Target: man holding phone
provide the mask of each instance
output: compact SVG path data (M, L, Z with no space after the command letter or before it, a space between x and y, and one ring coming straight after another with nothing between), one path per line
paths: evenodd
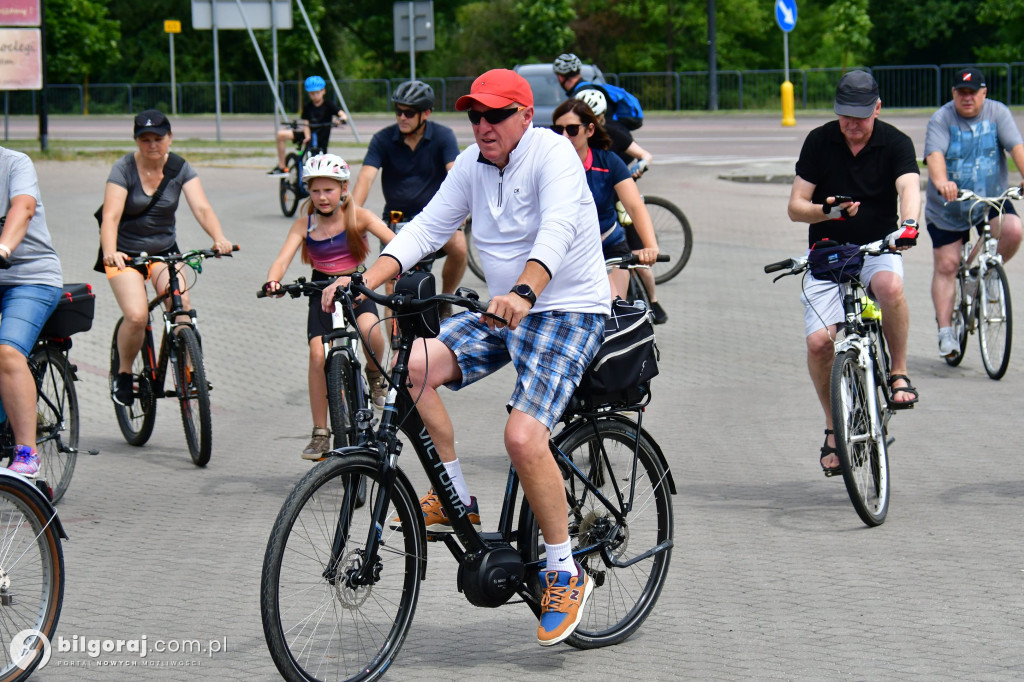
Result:
M809 223L809 246L821 240L863 245L885 237L899 225L915 226L921 209L920 177L912 140L892 125L878 120L881 104L878 87L873 77L864 71L852 71L843 76L837 86L834 109L839 118L811 131L805 140L797 164L787 212L792 221ZM825 441L820 450L820 464L827 477L841 473L832 428L829 387L836 335L844 314L838 285L807 275L803 295L808 368L826 419ZM891 355L891 388L894 401L910 408L919 396L907 377L906 362L909 315L903 289L902 254L895 252L866 257L859 277L882 310L885 336ZM899 216L895 211L898 199Z

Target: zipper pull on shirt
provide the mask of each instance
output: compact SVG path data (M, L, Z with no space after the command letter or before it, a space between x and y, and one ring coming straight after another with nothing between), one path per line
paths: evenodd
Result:
M502 189L503 177L504 169L499 169L498 195L497 207L501 208L502 204Z

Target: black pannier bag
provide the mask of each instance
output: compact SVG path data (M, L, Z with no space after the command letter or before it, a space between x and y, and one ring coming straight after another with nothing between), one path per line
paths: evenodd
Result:
M575 396L592 405L615 404L637 404L649 393L649 381L659 373L657 362L659 356L650 312L643 303L630 304L617 298L612 304L611 314L607 321L603 342L584 374Z
M40 331L40 337L57 338L68 338L75 333L87 331L91 328L94 316L95 298L91 285L87 283L65 284L56 308Z

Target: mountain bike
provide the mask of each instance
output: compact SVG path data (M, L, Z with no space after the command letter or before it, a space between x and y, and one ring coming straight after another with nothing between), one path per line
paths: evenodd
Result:
M670 257L661 263L672 263L668 266L652 265L656 284L663 284L676 276L688 262L692 249L692 231L687 218L680 208L666 199L654 196L644 195L643 199L651 218L660 252ZM472 222L471 217L466 220L465 231L468 250L468 267L481 281L485 281L479 254L474 245L472 237ZM633 224L621 203L617 202L620 223L625 227Z
M459 564L457 586L475 606L499 607L517 595L540 617L542 589L538 572L545 562L543 538L528 501L518 499L519 484L515 469L510 467L497 531L477 532L457 494L446 482L443 466L419 415L408 385L408 362L415 338L436 331L442 301L486 314L476 294L462 287L453 295L434 295L431 274L408 275L399 280L394 295L379 295L363 286L357 273L348 290L338 289L347 309L357 293L392 309L400 321L401 337L390 377L387 403L376 431L366 429L364 444L335 451L308 472L289 495L275 522L264 559L261 590L261 613L267 645L281 674L288 680L370 680L379 678L392 664L409 631L426 568L428 541L443 541ZM562 416L563 427L551 438L551 451L565 479L573 555L593 578L595 587L579 626L567 643L584 649L616 644L631 635L653 609L665 581L673 544L672 496L676 487L661 449L642 425L643 404L593 405L581 397ZM427 533L414 487L396 463L402 447L398 431L403 431L453 523L453 533ZM356 477L366 478L366 504L359 510Z
M844 333L842 339L835 340L835 356L830 379L830 399L836 448L849 497L861 520L868 526L877 526L885 522L890 498L890 474L888 466L888 448L892 442L889 433L889 422L895 410L914 407L893 401L890 377L890 360L882 329L881 313L858 278L863 255L879 255L893 247L911 245L911 239L916 243L916 229L911 238L908 231L900 230L881 240L858 247L849 244L850 252L839 254L834 271L844 273L839 283L845 318L841 326ZM785 276L805 273L810 268L808 256L803 256L773 263L763 267L766 273L788 270L772 281L777 281Z
M355 320L348 320L342 307L338 305L332 317L335 330L322 336L325 356L325 373L327 382L329 414L334 449L357 444L357 435L370 425L358 426L359 411L369 407L369 391L363 378L359 359L361 351L361 339ZM278 292L267 293L261 289L257 293L257 298L264 298L278 293L296 298L303 296L321 296L322 290L334 280L309 282L303 277L298 277L294 283L280 285ZM363 416L373 413L364 412Z
M969 217L976 208L981 208L985 217L979 228L980 238L972 245L969 240L963 243L960 263L956 277L952 326L959 343L959 351L944 358L951 367L959 365L965 353L969 333L977 332L983 365L989 377L995 380L1001 379L1007 371L1011 352L1012 332L1012 313L1008 281L1001 255L997 252L998 240L992 236L988 216L990 207L996 209L1001 217L1005 202L1010 199L1022 199L1021 186L1012 186L997 197L981 197L970 190L960 189L956 201L971 202L968 212Z
M128 261L126 266L147 266L153 263L165 263L174 277L169 277L168 290L155 296L149 303L149 319L146 326L143 346L132 365L134 399L129 407L113 402L118 425L126 441L133 446L143 446L151 436L155 425L156 399L170 397L179 401L187 445L193 462L202 468L208 463L212 453L212 420L209 395L212 385L207 381L195 308L186 311L183 306L182 293L191 289L196 281L188 282L181 265L187 265L196 279L201 272L203 259L232 256L208 249L157 256L143 254ZM109 382L112 395L120 364L117 340L123 317L115 324L111 345ZM153 311L162 304L167 306L163 313L164 327L158 355L154 341L152 321ZM171 389L164 389L169 371L172 378ZM233 245L233 251L239 250L239 245Z
M68 358L73 334L90 330L92 324L95 298L90 284L66 284L57 307L44 325L28 359L28 364L36 383L37 399L36 447L40 457L40 469L36 481L54 504L60 501L69 487L76 464L78 453L80 417L76 388L77 368ZM0 460L5 460L7 466L13 461L15 445L14 435L0 405ZM94 449L87 454L98 454Z
M50 653L50 647L61 613L65 582L62 540L67 537L56 511L44 493L24 477L6 469L0 469L0 562L0 657L0 681L16 682L28 679L36 668Z
M337 127L340 123L333 121L309 124L311 135L309 142L304 145L300 142L295 142L296 150L286 155L285 175L279 179L279 200L283 214L287 217L293 216L300 200L308 196L308 190L302 177L304 163L308 158L326 152L326 147L320 147L318 143L318 130L331 127ZM301 131L303 126L302 121L294 120L283 124L295 131Z

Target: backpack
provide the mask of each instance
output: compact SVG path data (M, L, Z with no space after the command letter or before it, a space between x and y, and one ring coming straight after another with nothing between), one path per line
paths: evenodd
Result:
M630 130L636 130L642 126L644 115L641 105L637 97L623 88L610 84L600 84L583 81L574 90L573 95L584 89L597 89L604 93L608 101L608 111L610 115L606 112L606 116L621 123Z
M602 344L585 372L574 396L593 405L615 404L619 403L632 404L638 403L649 391L649 381L659 373L657 362L659 352L656 343L650 312L643 303L630 304L620 299L615 299L612 303L611 314L606 323Z

